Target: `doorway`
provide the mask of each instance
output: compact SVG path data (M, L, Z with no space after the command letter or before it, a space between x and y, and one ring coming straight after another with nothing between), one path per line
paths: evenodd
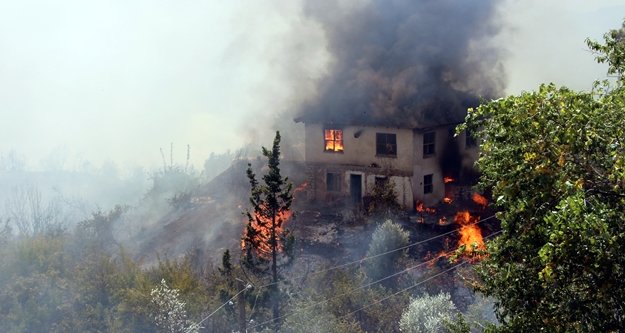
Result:
M350 174L350 193L352 201L354 204L361 205L362 203L362 175L358 174Z

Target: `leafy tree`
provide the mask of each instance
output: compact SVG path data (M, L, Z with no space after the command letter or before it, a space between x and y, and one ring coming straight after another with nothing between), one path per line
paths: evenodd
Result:
M400 225L395 223L387 219L384 223L377 227L373 234L366 256L378 256L368 260L365 266L365 271L367 275L371 280L375 281L395 272L395 267L398 259L405 255L406 250L400 251L388 252L404 246L408 244L409 236L408 232L404 231ZM384 282L390 282L390 279Z
M538 90L489 102L468 113L466 124L459 129L468 129L477 135L483 146L477 164L482 173L481 186L492 189L504 233L489 245L489 256L481 265L479 272L483 282L481 289L485 294L496 298L496 311L502 326L498 330L508 332L619 332L625 329L625 289L621 287L625 276L625 200L625 129L622 125L625 118L625 90L621 79L613 86L597 83L592 92L579 92L544 84ZM624 61L622 50L623 41L618 32L607 34L606 44L591 43L591 47L601 54L599 61L607 61L612 72L622 74Z
M446 293L442 293L433 296L427 295L413 299L406 310L402 314L399 324L401 333L429 333L446 332L445 322L450 319L457 310L454 304L451 300L451 296Z
M288 231L284 228L284 224L291 214L290 209L293 199L292 186L287 177L282 177L279 166L280 160L280 133L276 132L271 151L262 146L262 153L268 160L268 172L262 177L263 185L258 182L250 164L248 164L247 174L251 187L250 203L253 208L253 213L247 212L248 222L243 240L246 247L247 263L251 262L251 257L263 259L268 257L271 263L272 289L272 309L274 325L279 328L280 307L279 302L278 275L277 269L279 252L284 249L288 249L292 240Z
M157 326L161 328L163 332L174 333L195 333L199 332L200 326L197 324L192 322L188 319L185 307L185 303L180 300L179 292L178 290L169 288L165 280L163 279L158 287L151 290L152 301L158 310L154 318Z
M625 20L624 20L621 28L612 30L605 34L604 35L604 44L588 39L585 41L591 50L597 54L596 60L600 63L607 63L609 67L608 70L608 74L615 75L621 80L624 80L623 74L625 73Z

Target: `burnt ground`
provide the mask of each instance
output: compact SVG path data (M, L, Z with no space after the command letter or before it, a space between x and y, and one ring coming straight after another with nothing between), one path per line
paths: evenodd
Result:
M204 254L203 262L219 264L223 250L228 249L234 254L240 250L240 238L246 221L243 215L249 194L249 184L245 176L246 163L241 162L234 165L219 176L195 190L191 195L189 201L178 207L171 207L164 214L148 227L143 227L124 239L125 246L145 263L153 263L157 256L175 258L200 248ZM284 276L304 276L309 272L363 258L369 245L373 231L381 219L367 223L365 217L356 210L348 207L306 202L301 194L296 194L294 205L295 219L287 223L286 227L292 231L295 237L294 262L283 269ZM393 219L410 232L410 243L421 241L459 228L454 222L439 226L438 221L443 215L451 222L456 211L466 209L485 218L493 214L488 211L484 211L469 201L458 200L449 205L443 203L437 207L437 214L424 214L424 223L417 223L417 213ZM458 233L452 234L409 248L410 260L421 261L429 255L453 248L458 240ZM283 163L283 173L296 176L290 178L296 187L306 181L301 173L302 165L295 163ZM498 230L497 222L493 219L480 224L484 237ZM253 161L259 174L262 167L261 161Z

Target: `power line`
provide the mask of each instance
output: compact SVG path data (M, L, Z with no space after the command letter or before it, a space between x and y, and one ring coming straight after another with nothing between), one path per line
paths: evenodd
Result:
M229 303L235 298L239 295L247 290L252 288L252 284L247 284L245 287L232 297L224 303L195 325L199 327L203 322L207 320L216 313L227 304ZM190 332L193 327L189 327L185 332L186 333Z
M368 287L393 277L404 273L440 259L441 256L434 258L390 275L373 282L368 283L350 290L350 291L328 298L300 308L300 310L291 312L275 318L273 318L253 326L249 328L254 328L271 322L275 320L284 318L303 311L304 310L350 294L354 292ZM404 292L439 276L467 262L466 260L461 263L455 265L451 268L436 274L416 284L382 299L378 301L378 303L399 293ZM493 237L502 232L503 231L498 231L484 238L486 239L492 237ZM446 256L457 251L455 250L445 253ZM355 313L367 307L364 307L354 312ZM377 303L372 303L368 306L375 304ZM351 314L349 313L343 316Z
M344 293L327 298L305 306L300 308L300 310L294 311L265 321L250 327L253 328L264 325L276 320L285 318L300 312L306 309L317 306L330 301L353 293L396 276L430 263L440 259L440 255L438 257L425 261L398 272L392 274L378 280L359 286ZM378 301L378 303L401 292L406 291L437 277L451 270L449 269L436 274L414 285L404 289L397 293L391 295ZM492 237L502 232L503 231L498 231L484 238L486 239ZM452 269L457 267L462 264L466 263L468 261L463 261L462 263L452 266ZM456 250L445 252L445 256L456 252ZM375 303L371 303L370 305L377 304ZM362 310L362 308L354 312ZM344 316L351 314L350 312Z
M339 319L355 313L363 310L371 306L382 302L387 299L391 298L397 295L412 289L439 276L449 272L469 262L465 260L453 266L426 279L392 294L374 302L372 302L356 310L350 312L339 317ZM497 235L503 232L500 230L486 237L489 238Z
M304 274L294 277L286 279L285 280L292 281L305 276L306 275L313 276L324 273L334 270L350 266L355 264L359 264L365 261L382 256L395 252L407 249L412 247L423 244L436 239L458 232L461 229L454 229L454 230L423 240L413 243L391 250L381 253L373 255L349 262L330 267L322 270L310 273ZM476 225L483 222L495 217L495 214L488 217L467 225ZM265 288L284 281L283 279L282 281L274 282L259 286L258 288Z
M369 307L382 302L385 300L407 291L414 288L435 278L439 276L447 273L469 262L465 260L449 268L415 284L392 294L376 301L370 303L358 309L345 314L337 318L338 319L348 316L363 310Z

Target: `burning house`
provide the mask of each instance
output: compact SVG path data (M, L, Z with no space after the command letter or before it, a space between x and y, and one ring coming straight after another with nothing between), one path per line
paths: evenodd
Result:
M345 199L356 204L361 204L366 196L372 192L374 186L380 182L389 182L394 188L399 203L408 210L414 210L419 201L429 206L439 203L449 196L449 186L445 181L449 179L464 179L472 175L471 168L477 154L477 147L465 134L455 137L454 130L457 123L428 124L423 126L414 126L409 123L401 125L354 123L348 124L326 123L305 117L295 119L305 124L305 156L308 180L308 198L316 200L327 200Z
M471 168L477 154L477 147L463 134L454 138L454 127L463 121L468 108L478 106L480 99L497 97L503 89L504 76L499 65L498 52L488 41L499 31L493 16L496 10L495 1L459 3L452 1L374 1L330 9L321 2L309 2L306 8L307 14L321 25L327 42L326 47L332 57L325 76L318 80L315 94L306 98L294 120L305 125L305 158L309 183L307 190L309 198L319 200L345 199L360 204L377 182L391 182L395 189L399 203L411 211L419 203L430 206L459 194L450 185L458 185L471 176Z

